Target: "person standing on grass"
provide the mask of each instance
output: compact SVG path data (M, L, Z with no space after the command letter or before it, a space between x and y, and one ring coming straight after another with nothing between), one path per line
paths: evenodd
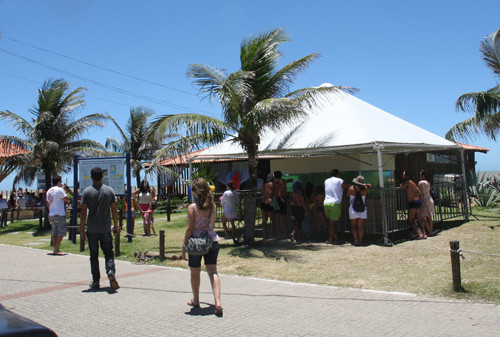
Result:
M306 203L304 194L301 189L302 183L299 179L292 184L293 191L292 194L292 204L291 202L293 220L294 224L294 228L291 234L291 241L294 242L302 240L302 228L303 222L308 211L307 205Z
M312 204L313 202L314 206L313 205L314 212L314 223L316 224L319 217L319 221L320 223L318 227L317 227L319 232L326 230L325 223L324 198L325 199L324 189L324 185L319 185L317 188L317 193L314 195ZM313 225L313 231L315 227Z
M220 238L214 230L214 226L216 217L216 207L213 201L210 187L204 178L196 178L192 184L192 191L195 203L188 206L188 213L187 226L183 243L182 254L182 260L188 260L191 273L191 283L193 298L187 304L194 307L200 307L200 300L199 296L201 273L201 261L203 256L208 275L211 283L215 304L215 309L214 314L218 316L222 316L223 311L220 298L221 288L220 279L217 270L217 260L220 247L218 242ZM212 238L212 247L207 254L200 256L189 255L186 259L186 246L191 236L196 237L201 237L207 233Z
M156 196L155 189L149 186L148 180L142 180L140 184L140 188L133 193L135 199L137 200L140 212L141 212L143 220L143 225L144 231L143 236L150 236L152 229L155 236L156 234L154 227L154 215L153 204L156 200Z
M338 238L335 232L335 226L341 215L341 206L344 192L349 186L344 180L340 178L340 173L338 169L333 169L331 172L331 177L324 181L325 190L325 194L324 207L325 215L328 220L328 241L325 242L328 244L333 244L338 243Z
M67 228L66 221L66 203L69 203L69 198L62 187L62 180L61 176L55 176L52 180L53 186L48 190L46 198L49 211L49 220L52 226L52 242L54 246L53 255L65 255L60 250L60 245L66 233Z
M287 207L286 196L287 190L286 181L282 179L282 171L274 171L273 190L273 198L277 198L276 199L279 209L274 208L274 219L273 224L277 231L273 231L278 239L285 238L288 225L287 222Z
M349 217L351 222L352 232L354 240L352 245L357 246L363 246L364 226L365 220L367 219L366 198L367 191L372 188L372 184L365 184L365 179L361 175L353 179L352 184L349 188L347 192L347 197L348 195L350 203L349 212ZM355 210L353 206L357 193L360 193L363 203L365 206L362 212Z
M402 175L402 181L400 185L401 189L405 190L406 196L406 200L408 204L408 222L410 226L416 233L418 239L425 239L428 237L422 233L415 223L415 219L417 218L420 225L424 227L420 209L422 205L422 201L420 199L420 191L416 184L412 181L405 170Z
M420 199L422 202L421 213L423 222L421 226L424 235L433 236L433 222L432 218L435 214L435 210L434 203L433 199L431 195L431 187L427 177L426 171L422 169L419 173L419 180L418 187L420 191Z
M274 177L272 173L269 173L267 176L266 183L262 184L261 191L261 201L260 208L262 212L262 222L263 238L266 239L273 237L274 233L273 232L274 228L273 215L273 208L271 204L273 197L273 183ZM267 229L267 222L269 218L271 222L271 232L272 233L268 234Z
M237 205L239 201L239 197L235 190L233 181L227 181L227 189L224 193L221 200L221 205L223 206L223 210L222 223L226 239L229 238L229 235L227 227L227 221L229 220L231 224L231 236L235 244L237 243L235 235L236 230L234 221L237 217Z
M103 170L99 167L94 167L91 171L91 177L93 185L88 187L83 191L82 196L80 231L81 239L88 242L89 246L90 256L91 272L93 280L89 286L89 290L95 290L100 288L100 277L99 262L98 258L100 245L105 257L106 271L112 289L115 290L119 288L115 275L115 267L112 238L111 233L111 219L110 208L113 219L113 231L115 235L119 235L118 217L114 190L110 187L102 183L103 175ZM88 224L87 221L87 210L88 212ZM84 229L87 223L87 230Z

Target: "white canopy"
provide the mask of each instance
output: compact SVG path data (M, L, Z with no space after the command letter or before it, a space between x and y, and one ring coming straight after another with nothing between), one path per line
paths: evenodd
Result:
M379 186L384 189L382 153L396 153L454 149L461 150L460 146L454 143L403 120L349 94L328 94L320 104L307 110L305 118L295 121L279 130L264 130L261 136L258 157L309 156L334 155L340 153L376 153L379 173ZM191 159L199 160L232 159L245 159L247 155L238 143L234 143L229 139L217 145L211 147ZM388 241L387 232L387 214L382 211L384 240ZM462 149L462 172L465 173ZM382 209L386 209L382 192ZM332 86L330 83L321 86Z
M321 155L337 153L345 153L374 152L379 151L392 153L410 151L436 150L443 149L460 149L458 145L399 118L347 93L339 94L331 94L326 96L319 105L307 110L306 117L285 126L280 130L264 130L259 147L259 156L304 155ZM198 155L196 159L209 158L231 158L246 157L245 153L239 144L227 141L209 148ZM331 84L324 84L321 86L331 86Z

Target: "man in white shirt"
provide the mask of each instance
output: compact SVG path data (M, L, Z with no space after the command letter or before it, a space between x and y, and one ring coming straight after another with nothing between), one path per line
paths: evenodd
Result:
M64 255L59 249L63 238L66 233L66 207L65 203L69 203L69 198L62 187L62 180L61 176L55 176L52 180L53 186L48 190L46 199L49 210L49 219L52 225L52 241L54 246L53 255Z
M335 228L336 224L340 217L341 213L341 205L344 192L349 186L348 184L343 181L340 177L340 173L338 169L334 169L331 173L332 177L325 180L325 194L324 207L325 215L328 220L328 229L329 237L326 243L333 244L337 242L338 238L335 232Z

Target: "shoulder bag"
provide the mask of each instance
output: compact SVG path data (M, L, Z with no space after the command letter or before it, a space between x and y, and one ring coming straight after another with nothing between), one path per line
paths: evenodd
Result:
M212 247L212 240L208 231L200 237L196 238L191 236L189 239L187 244L185 245L186 251L189 255L198 256L206 255ZM208 218L211 219L211 215L213 210L212 206Z

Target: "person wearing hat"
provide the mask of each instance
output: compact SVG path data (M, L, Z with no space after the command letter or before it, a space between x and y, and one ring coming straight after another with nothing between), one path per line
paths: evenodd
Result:
M352 232L354 238L353 245L358 246L363 245L364 223L367 217L366 201L366 197L367 191L372 188L372 184L365 184L365 180L363 176L360 175L353 179L351 186L348 188L347 195L349 198L350 205L349 208L349 217L351 222ZM357 207L354 206L354 203L360 199L356 199L357 195L361 197L362 203L364 210L362 211Z
M262 212L262 222L263 238L266 239L272 237L274 232L274 224L273 220L274 214L274 210L271 204L272 200L274 196L273 191L273 184L274 176L271 172L267 176L266 183L262 185L261 190L261 201L260 208ZM268 217L272 223L271 228L271 232L269 236L267 229L267 223Z

